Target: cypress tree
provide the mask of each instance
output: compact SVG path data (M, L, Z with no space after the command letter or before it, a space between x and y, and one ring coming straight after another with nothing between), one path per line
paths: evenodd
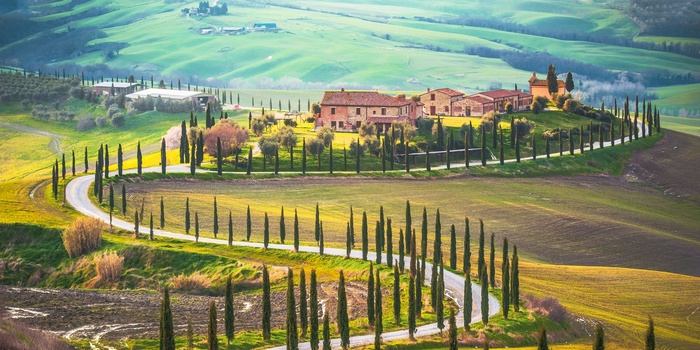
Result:
M222 176L222 170L223 162L222 147L220 137L217 137L217 172L218 176Z
M654 326L653 319L649 316L648 327L645 336L645 349L648 350L655 350L655 339Z
M353 209L351 204L350 209L350 222L349 220L350 226L350 239L351 245L354 249L355 245L355 239L354 220L354 214Z
M393 307L394 321L397 326L401 323L401 294L400 277L399 273L398 266L394 265L393 292Z
M500 135L499 150L499 161L501 165L504 165L504 157L503 138L503 132L501 128L499 131Z
M270 287L270 283L268 270L267 265L263 265L263 272L262 276L263 282L262 322L262 335L264 341L269 342L271 335L271 320Z
M548 137L546 138L545 139L545 151L547 159L550 159L550 138Z
M139 215L138 211L135 211L134 222L135 222L134 231L135 238L139 238Z
M71 170L72 176L75 176L76 170L76 163L75 154L75 150L72 150L72 163Z
M329 317L327 311L324 316L323 323L323 350L331 350L331 341L330 332Z
M516 132L515 141L515 148L516 162L519 163L520 163L520 142L519 137Z
M482 268L480 283L481 283L481 305L482 321L484 325L488 324L489 305L488 300L488 284L487 269L486 265L483 265Z
M446 166L447 170L450 170L451 166L450 153L451 148L450 146L451 142L451 138L449 135L448 138L446 145ZM494 137L494 142L495 140L495 136ZM495 131L494 134L495 135Z
M386 172L386 149L387 145L386 140L386 135L384 138L384 141L381 147L382 151L381 158L382 167L382 171L383 173Z
M456 350L458 349L457 334L457 329L455 317L454 310L453 308L450 308L450 314L448 322L449 326L449 349L452 350Z
M315 269L312 269L310 279L309 300L310 328L310 344L312 350L318 350L319 341L318 324L318 305L317 288L316 273Z
M405 216L405 236L406 234L405 250L408 252L412 251L411 250L411 245L410 247L412 240L411 236L412 224L412 217L411 212L410 203L407 199L406 203Z
M393 260L393 242L391 222L392 222L391 218L387 218L386 235L386 239L387 261L387 265L392 268Z
M319 205L317 201L316 205L315 214L315 240L318 242L320 238L320 218Z
M161 229L164 228L165 224L164 203L163 197L161 195L160 206L160 227Z
M463 270L468 280L470 275L471 267L471 263L470 259L471 255L470 246L470 235L469 218L465 216L465 231L463 245Z
M306 298L307 294L306 285L305 269L304 271L303 267L300 272L300 279L299 286L300 292L299 311L299 315L301 331L301 337L305 338L307 333L308 325L307 301Z
M399 236L399 259L398 264L400 272L403 273L405 266L405 257L404 244L405 246L404 238L404 234L403 229L400 229Z
M216 239L219 230L218 213L218 208L216 196L214 196L214 203L213 222L213 230L214 236Z
M485 277L482 274L484 270L485 262L485 254L484 247L485 241L483 220L479 219L480 225L479 247L478 254L478 262L477 266L478 272L478 279L481 280Z
M538 337L538 345L537 350L549 350L547 338L546 330L544 326L540 328L540 329Z
M296 315L296 305L294 293L294 288L293 273L291 268L288 268L287 279L288 283L287 294L287 309L286 330L287 342L286 342L288 350L298 350L298 335Z
M593 125L592 120L589 125L589 150L592 151L593 151L594 146L593 145Z
M433 257L432 273L431 278L431 306L435 309L437 305L437 297L439 292L438 269L438 263L442 262L441 239L441 231L440 214L438 209L436 213L435 236L434 242Z
M295 209L294 222L294 252L298 252L299 250L299 222L298 218L297 209Z
M191 148L190 165L190 175L193 176L195 175L196 165L196 154L195 156L196 148L196 144L193 144Z
M584 152L584 135L583 126L581 123L579 131L579 149L581 154L585 153Z
M114 184L110 183L109 192L109 210L110 208L109 215L110 213L110 218L109 225L110 223L110 228L112 228L112 215L114 208L114 194L113 185Z
M231 342L234 338L235 327L234 322L235 322L233 292L231 276L229 275L227 279L225 290L225 315L224 319L225 323L225 334L227 338L227 346L230 346Z
M381 230L379 221L376 222L375 231L375 241L376 257L375 261L377 264L381 264L382 259L381 246L381 242L380 244L381 238Z
M466 168L469 168L470 164L468 163L470 162L469 155L469 136L467 135L471 134L471 121L470 123L470 128L468 132L464 134L464 143L465 147L464 151L465 165ZM407 162L408 164L408 159Z
M189 236L190 226L191 226L190 221L189 199L190 198L187 198L186 201L185 220L186 235L187 233Z
M351 238L350 225L348 221L347 225L346 234L346 258L350 258L351 248Z
M379 246L378 251L383 251L385 246L385 219L384 215L383 206L380 206L379 229L380 228L379 242Z
M302 143L302 174L305 174L306 170L306 153L305 138L303 138Z
M506 254L503 261L502 268L502 310L504 319L508 319L508 315L510 304L509 288L510 284L509 275L510 271L509 264L509 258Z
M202 160L203 162L204 152L204 141L203 132L199 131L197 135L197 166L201 166Z
M489 273L490 271L489 279L491 286L491 288L495 288L495 245L494 243L495 235L493 232L491 236L490 247L490 260Z
M380 274L379 270L376 271L375 286L375 294L374 292L375 300L375 348L377 348L381 342L381 335L383 332L383 317L382 298L381 285Z
M62 156L62 167L61 169L62 179L65 180L66 174L66 166L65 157L65 153L63 153ZM107 178L109 177L107 172Z
M187 132L187 126L185 120L183 120L181 124L181 135L180 140L179 159L181 164L184 163L189 150L188 151L189 145L188 147Z
M614 147L615 145L615 133L614 122L610 122L610 133L611 147Z
M415 281L416 277L413 272L409 276L408 301L408 321L409 341L415 341L414 333L416 332L416 313L415 290Z
M161 315L160 324L160 349L165 350L175 350L175 342L173 322L173 318L171 309L170 304L169 292L167 287L164 288L160 317Z
M137 144L137 172L140 176L142 173L142 166L143 162L141 149L140 144L140 140Z
M338 330L340 335L341 341L341 348L346 349L350 346L349 337L349 323L347 305L347 301L345 289L345 282L344 275L342 270L340 270L340 275L338 291L338 303L337 316Z
M232 247L233 239L233 230L232 213L233 212L229 211L228 230L228 246L231 247Z
M264 232L263 239L264 249L267 249L269 244L269 219L267 213L268 212L265 212L264 219Z
M512 262L510 280L511 278L511 289L510 293L511 303L513 306L515 312L519 312L519 271L517 250L517 246L514 245Z
M195 243L198 243L199 237L199 224L198 213L199 212L195 211Z
M481 127L481 160L482 166L486 166L486 142L485 129L483 125Z
M252 224L250 207L248 204L247 208L246 227L246 240L249 241L250 241L250 239L252 231Z
M323 230L322 221L320 224L319 244L319 253L322 257L324 253L324 243Z
M511 131L510 135L510 139L511 149L513 149L515 144L515 138L516 134L515 130L514 117L511 117L510 120L510 131Z
M465 331L470 331L470 325L472 317L473 300L472 291L472 285L469 274L465 275L464 288L463 314L464 322L464 327Z
M624 124L624 119L620 119L620 142L623 146L624 145L625 139L625 131L624 127L625 123Z
M87 145L84 150L84 173L87 173L89 169L88 162L88 150Z
M560 128L558 135L559 156L563 156L563 152L562 131Z
M154 236L153 219L153 215L151 211L150 215L149 228L149 238L152 242L154 240Z
M604 330L602 325L599 321L596 325L595 338L594 336L593 350L603 350L605 349L604 338Z
M456 233L456 229L454 224L451 225L451 230L450 235L451 233L450 246L450 268L454 270L458 269L457 268L457 250Z
M361 237L362 243L362 259L366 261L367 260L368 250L368 227L367 216L366 211L363 211L362 222L361 231L362 229Z
M281 207L280 226L280 240L282 244L284 244L286 236L286 230L284 214L284 206Z
M444 280L444 266L441 260L440 265L439 274L437 287L436 304L435 308L437 320L437 325L441 333L444 328L444 297L445 293Z
M161 159L161 170L162 174L166 174L167 159L166 148L165 140L166 139L162 138L160 153Z
M375 323L375 319L374 302L375 302L374 293L375 289L374 284L373 264L370 262L369 274L368 278L367 291L367 305L368 323L370 327L373 327Z
M217 331L217 318L215 301L212 300L210 303L209 312L208 336L208 350L219 350L218 344Z

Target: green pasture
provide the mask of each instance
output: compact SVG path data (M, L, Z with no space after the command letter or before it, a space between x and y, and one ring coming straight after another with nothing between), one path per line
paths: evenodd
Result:
M661 120L663 127L673 130L687 133L695 135L700 137L700 119L696 118L685 118L669 116L662 116Z
M700 84L679 85L655 88L654 91L660 97L652 102L661 109L667 109L671 112L678 113L679 109L684 109L690 112L696 112L700 111L700 101L697 97L700 96Z

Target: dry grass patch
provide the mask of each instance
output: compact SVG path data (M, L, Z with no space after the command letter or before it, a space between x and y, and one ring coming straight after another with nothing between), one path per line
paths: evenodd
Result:
M119 280L123 267L124 257L119 256L115 251L108 251L94 257L94 261L97 278L100 281L107 283L115 283Z
M82 217L73 222L67 229L63 231L62 236L64 246L70 257L73 258L94 250L101 245L102 237L102 231L103 225L102 221L96 218L92 218Z
M173 289L176 290L190 292L203 292L211 287L211 282L209 278L205 275L199 272L195 272L189 275L183 274L172 277L171 281L173 285Z

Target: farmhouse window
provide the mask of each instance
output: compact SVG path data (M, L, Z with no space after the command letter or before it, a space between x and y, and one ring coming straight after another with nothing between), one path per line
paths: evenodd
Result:
M436 100L435 99L435 94L431 94L430 99L432 101Z
M444 108L444 112L449 112L449 106L445 106Z
M362 108L358 107L356 109L356 115L360 115L361 113L361 109Z
M381 108L381 115L386 115L386 108Z
M331 109L331 114L334 115L336 111L336 110L333 106Z
M361 123L362 122L358 121L356 123L356 128L360 128L361 127Z
M336 122L334 121L331 122L331 126L334 130L336 127Z
M339 121L339 128L343 128L344 126L344 122L343 121Z

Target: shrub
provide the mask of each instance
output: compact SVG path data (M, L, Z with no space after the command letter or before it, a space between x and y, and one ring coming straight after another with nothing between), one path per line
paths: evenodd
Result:
M372 136L376 135L377 131L377 126L373 123L368 123L364 122L360 125L359 131L359 135L363 138L367 136Z
M518 138L519 140L523 140L526 136L530 135L533 130L535 129L535 125L534 122L529 121L525 118L521 118L523 119L515 119L514 122L514 128L517 133Z
M525 295L523 298L526 309L533 311L550 319L558 323L561 323L566 320L568 313L566 309L561 304L557 299L551 297L543 298L538 298L531 295Z
M489 133L493 131L494 119L497 126L499 124L501 120L501 116L493 111L491 111L484 115L481 120L480 125L484 127L485 132Z
M323 141L324 145L324 146L328 147L332 141L333 141L335 136L334 134L334 130L328 126L322 126L317 132L317 138Z
M357 140L353 139L352 139L349 146L350 155L356 158L358 150L360 152L360 156L363 157L367 148L367 143L359 145L358 144Z
M95 122L97 126L102 127L106 126L108 123L108 119L105 117L99 117L97 118L96 118Z
M110 105L107 111L107 118L110 119L116 114L120 112L120 110L117 104L113 104L111 105Z
M325 147L323 142L321 139L315 138L316 139L312 139L308 142L307 143L306 148L307 146L307 152L311 154L314 158L318 159L319 156L322 155Z
M69 227L63 231L62 236L64 246L70 257L73 258L91 251L100 246L102 238L102 230L103 224L101 220L94 218L83 217L78 219Z
M557 108L562 109L567 100L571 99L572 98L570 94L560 94L562 95L557 95L554 97L554 101L557 107Z
M563 105L563 109L567 112L572 113L577 113L581 106L580 102L574 99L567 99Z
M535 96L533 100L533 102L537 102L541 107L543 109L547 107L549 100L546 96Z
M505 105L505 109L508 114L512 114L514 109L512 103L508 102Z
M314 123L316 118L313 116L309 116L311 117L306 118L306 122L309 123Z
M543 108L537 101L533 101L531 105L530 104L530 108L534 115L538 115L542 110Z
M123 113L118 113L114 115L111 120L111 124L116 127L122 127L125 123L126 119Z
M79 131L86 131L91 129L95 127L96 123L94 119L90 117L85 117L78 121L76 128Z
M418 129L418 133L423 136L428 136L432 134L432 131L434 123L435 123L433 119L425 117L421 117L416 120L416 128Z
M188 276L184 274L172 277L171 281L173 285L173 289L182 291L193 292L203 292L207 289L211 287L211 282L207 276L199 272L195 272Z
M216 156L217 150L217 138L221 140L222 157L226 157L232 155L244 145L248 139L248 131L244 129L238 124L229 119L225 119L218 123L213 127L205 132L204 137L204 142L206 153L212 156ZM178 148L179 146L179 138L178 140Z
M181 126L174 126L169 129L164 137L166 145L166 150L172 150L179 149L181 141L182 130Z
M119 280L123 266L124 257L119 256L115 251L108 251L95 255L94 260L95 268L98 280L108 283L115 283Z

